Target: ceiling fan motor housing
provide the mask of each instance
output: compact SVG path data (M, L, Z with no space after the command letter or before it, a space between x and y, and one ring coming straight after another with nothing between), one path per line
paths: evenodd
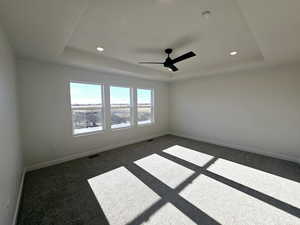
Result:
M165 67L170 69L170 70L174 72L178 71L178 69L174 64L187 59L191 57L197 56L196 55L193 51L192 53L191 51L178 57L174 59L172 59L170 58L170 54L171 54L173 50L171 48L167 48L166 50L165 48L165 53L168 55L165 61L163 62L140 62L143 64L161 64Z
M168 56L165 61L163 65L165 66L163 67L169 67L172 63L172 59Z
M173 50L171 48L167 48L166 50L165 48L165 53L169 55L170 54L171 54Z

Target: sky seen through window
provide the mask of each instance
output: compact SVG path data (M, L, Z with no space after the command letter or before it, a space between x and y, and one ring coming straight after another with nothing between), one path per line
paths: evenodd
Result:
M75 83L70 83L71 101L71 105L87 105L102 104L102 85L95 84ZM112 86L110 89L110 98L111 104L130 104L130 88L120 87L116 87ZM137 89L138 104L151 104L151 90L141 89Z

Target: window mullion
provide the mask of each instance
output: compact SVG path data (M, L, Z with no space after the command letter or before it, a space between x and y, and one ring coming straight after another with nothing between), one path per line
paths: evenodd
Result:
M104 112L103 111L104 116L104 122L105 120L104 125L105 129L110 129L111 127L111 113L110 96L110 89L109 85L104 85L104 105L103 103L104 107L103 106Z
M133 88L132 94L133 92L132 101L133 99L132 104L132 110L133 126L137 126L138 121L137 114L137 89L135 88Z

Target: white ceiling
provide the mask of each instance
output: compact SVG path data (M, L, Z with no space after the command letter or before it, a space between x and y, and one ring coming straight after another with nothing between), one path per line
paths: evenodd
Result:
M300 39L300 1L294 0L182 0L53 0L0 0L0 15L1 23L6 30L18 55L22 57L27 57L71 65L104 72L111 72L150 79L165 80L173 80L212 74L258 66L299 61L300 47L298 43ZM170 56L175 57L192 50L198 55L186 61L176 64L179 69L176 73L169 72L160 65L139 65L138 61L163 61L165 57L163 50L169 47L173 48L175 53ZM211 10L211 17L205 18L200 14L206 10ZM101 54L95 50L98 45L104 47L105 51ZM228 55L231 50L238 50L238 55L233 57Z
M88 1L82 0L0 0L0 22L5 28L18 55L25 57L32 57L36 58L45 57L51 57L56 56L62 53L83 13L88 7Z

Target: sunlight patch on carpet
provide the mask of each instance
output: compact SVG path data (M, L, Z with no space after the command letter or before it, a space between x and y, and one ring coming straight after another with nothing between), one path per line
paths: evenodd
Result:
M110 225L124 225L129 224L154 205L162 199L159 196L124 167L118 168L90 179L88 181ZM195 225L195 223L169 202L160 207L149 217L145 218L145 221L140 224L149 225L180 225L184 224L189 225Z
M201 167L208 163L208 162L214 158L213 156L203 153L187 148L182 146L177 145L173 146L162 151L164 152L179 158L194 164Z
M152 154L152 155L146 157L139 160L135 161L135 164L142 168L153 176L155 177L165 184L172 188L175 188L195 172L191 170L172 161L160 156L156 154Z
M251 188L265 194L289 204L294 206L300 208L300 183L278 176L259 170L236 163L223 159L219 159L217 162L209 167L208 170L219 175Z
M233 188L204 175L200 175L189 185L180 192L180 196L181 196L213 218L220 222L222 224L235 224L246 225L244 224L271 225L279 224L300 225L300 220L298 218L253 197Z

